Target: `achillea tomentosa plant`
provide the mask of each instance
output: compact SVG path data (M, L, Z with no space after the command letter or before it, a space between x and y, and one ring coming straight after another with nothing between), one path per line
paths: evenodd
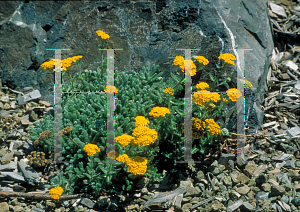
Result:
M172 79L169 80L168 85L162 80L162 73L157 74L158 66L153 66L151 71L148 64L140 73L119 73L116 68L114 86L106 85L107 74L103 72L106 65L102 65L96 72L86 71L82 76L80 68L81 57L77 56L73 61L78 64L80 85L74 84L74 76L70 85L63 84L63 91L103 91L117 94L115 100L116 130L115 128L116 152L107 154L111 158L124 163L119 164L101 163L101 159L105 158L105 146L106 128L105 124L106 114L106 95L63 95L62 101L63 109L63 126L72 126L74 130L67 136L63 135L63 157L66 161L70 160L71 164L66 164L66 176L61 175L59 181L57 177L51 182L51 186L62 186L67 194L73 194L74 190L97 193L105 188L109 192L131 189L135 175L142 176L149 176L150 181L161 180L156 168L165 162L170 162L183 161L184 127L184 102L173 94L183 89L182 83L184 79L184 74L195 75L197 71L203 69L209 62L205 57L199 56L192 58L192 73L185 73L185 61L183 57L177 56L174 61L174 65L179 65L181 70L177 75L171 73ZM228 79L219 84L219 76L209 76L214 83L209 90L209 84L202 82L192 87L199 90L193 94L193 110L192 129L193 143L192 154L199 152L204 155L209 149L208 145L216 144L222 135L228 135L228 130L219 126L214 119L222 114L222 108L231 101L235 101L240 95L236 89L229 89L225 95L214 93L219 86L228 82ZM53 117L46 116L44 122L47 126L32 128L33 139L37 139L40 132L53 128ZM85 146L92 143L99 148L99 156L87 156L84 152ZM224 61L222 72L229 65L233 65L235 59L233 55L227 53L218 57ZM53 148L53 141L44 139L40 144L50 152ZM103 41L110 37L102 31L97 31L101 50ZM161 157L154 161L154 159L161 146ZM52 66L48 64L43 66L51 70ZM104 123L99 127L94 123ZM103 55L101 51L101 63L103 60ZM250 81L246 87L251 87ZM192 159L197 160L194 154ZM146 119L147 115L152 121ZM83 104L87 108L82 108Z

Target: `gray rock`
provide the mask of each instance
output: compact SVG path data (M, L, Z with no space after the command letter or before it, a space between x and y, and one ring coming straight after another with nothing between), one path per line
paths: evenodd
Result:
M29 185L34 185L40 182L39 178L39 174L30 166L25 163L26 162L21 161L19 162L18 163L19 168L23 174L26 181Z
M243 202L243 203L240 208L241 208L241 210L246 212L250 212L254 211L254 207L249 203L247 202Z
M12 160L9 164L1 165L0 166L0 171L4 171L13 170L17 169L17 163L16 162L12 162Z
M255 180L256 183L259 184L266 183L267 181L267 176L266 178L265 174L261 173Z
M87 198L82 198L80 202L80 204L81 204L89 208L94 208L94 207L96 203L95 203L91 200Z
M40 90L35 90L25 95L20 97L18 100L18 104L21 105L22 105L29 101L37 99L41 97L41 95L39 91Z
M283 186L277 185L279 186L275 185L272 185L271 187L271 191L270 196L272 197L282 195L285 193L285 188L284 190Z
M201 3L184 1L178 2L173 0L162 3L154 3L142 2L131 4L122 1L98 2L61 2L57 3L32 1L28 3L20 2L1 2L1 13L5 13L0 20L1 27L0 40L1 49L0 60L0 72L3 83L9 83L12 88L18 87L22 88L31 86L40 91L43 99L53 104L54 100L53 92L53 73L40 67L42 63L54 58L54 51L49 49L61 48L70 49L62 52L61 58L64 59L71 56L83 55L82 71L86 69L95 71L100 65L99 61L100 53L97 46L98 42L96 31L101 30L110 35L104 48L124 49L121 51L115 50L115 66L121 71L139 71L148 61L159 65L165 77L170 77L170 70L174 70L173 59L178 55L183 55L183 51L175 50L179 48L199 48L192 55L202 55L209 59L207 70L212 71L216 70L219 54L227 52L234 54L237 58L236 62L239 76L243 76L244 59L240 58L244 53L242 51L238 56L237 50L231 51L230 48L249 48L253 51L245 51L245 62L246 71L245 76L252 84L256 94L253 109L261 113L252 113L260 124L262 120L261 111L258 106L264 100L264 92L267 88L266 79L273 46L273 36L271 32L272 27L267 12L267 6L264 0L256 2L236 0L210 2L206 1ZM229 71L224 77L236 78L236 71ZM71 75L77 72L76 67L70 69ZM195 77L195 81L199 81L200 71ZM67 76L65 82L71 82ZM203 73L203 77L209 74ZM107 24L111 22L116 24Z
M23 182L24 183L26 182L24 177L16 173L12 172L1 172L1 176L2 175L9 177L9 178L19 182Z
M23 145L23 141L17 140L15 140L11 142L13 145L13 146L12 150L16 150L22 146Z
M236 159L236 155L234 154L222 154L219 159L218 162L218 163L226 166L230 165L228 163L229 160L234 160Z
M269 192L266 192L260 191L256 193L255 196L256 200L259 201L257 200L262 200L263 201L264 200L268 200L269 196Z
M245 186L239 187L237 188L236 191L241 194L244 195L245 195L250 191L250 187L246 186L248 185L243 185Z
M215 161L209 166L208 171L214 174L215 175L219 174L220 172L219 168L218 167L218 161Z
M101 208L105 207L105 206L109 205L110 201L110 198L104 197L105 196L100 196L97 201L97 205Z
M294 204L296 206L300 206L300 197L295 197L295 198L291 200L292 204Z

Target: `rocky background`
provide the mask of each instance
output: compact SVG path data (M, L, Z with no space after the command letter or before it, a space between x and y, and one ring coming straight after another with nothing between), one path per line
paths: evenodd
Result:
M254 131L262 122L263 114L258 106L263 100L263 96L266 89L266 80L267 72L273 47L273 36L265 0L253 1L230 0L226 1L183 1L166 0L137 2L120 0L120 1L0 1L0 74L3 84L13 89L20 89L31 86L41 92L42 99L52 104L54 103L53 88L53 73L40 67L42 63L54 58L54 51L46 50L47 48L58 49L71 49L67 51L62 51L62 59L78 55L83 55L83 63L82 70L96 70L100 61L100 52L97 47L98 41L96 31L101 30L110 35L105 48L124 49L115 51L115 68L121 71L138 71L148 62L159 65L165 77L170 77L170 72L178 70L173 63L174 58L179 55L184 56L184 51L175 50L181 48L201 49L193 51L192 55L204 55L210 62L203 73L198 73L193 79L193 84L198 83L199 79L209 81L207 72L214 72L219 64L218 56L223 53L233 53L237 58L236 65L222 77L231 77L235 81L237 72L252 83L255 97L246 97L253 100L249 104L253 108L250 112L254 118L250 125L254 125ZM243 70L241 58L230 48L249 48L253 51L245 51L245 73ZM74 64L70 71L73 76L78 70ZM227 85L227 89L236 86L235 82ZM67 75L65 81L69 82Z

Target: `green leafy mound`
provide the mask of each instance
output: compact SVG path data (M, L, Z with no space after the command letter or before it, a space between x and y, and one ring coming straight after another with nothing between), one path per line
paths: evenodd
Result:
M81 79L81 83L75 91L88 92L94 92L98 94L62 94L62 102L61 102L63 114L62 120L63 128L71 125L72 129L70 135L62 137L62 161L70 161L70 163L65 163L65 168L64 173L51 180L51 185L47 187L63 186L66 194L71 194L85 192L99 193L103 189L112 193L125 190L130 191L134 182L135 178L126 168L124 163L117 164L103 163L95 167L95 178L91 179L91 176L87 173L88 157L83 150L84 146L89 143L96 144L101 150L93 162L105 161L107 132L106 128L107 108L107 94L103 92L106 88L107 75L102 73L100 69L94 72L86 70ZM138 151L134 151L128 154L119 143L115 143L115 150L121 155L127 153L129 157L138 156L146 157L148 160L148 166L145 175L149 177L150 182L160 181L162 175L157 172L161 173L163 169L170 170L174 168L177 169L185 165L176 163L176 161L184 161L184 137L182 133L182 129L184 110L183 99L177 97L184 88L180 85L177 93L173 96L166 95L162 90L170 86L175 87L174 82L177 83L179 78L178 76L171 74L172 77L167 84L161 76L164 73L158 73L159 66L153 65L151 71L149 62L139 73L119 72L115 69L114 85L118 91L115 95L115 137L120 136L124 134L131 135L135 126L135 117L140 116L144 116L150 121L149 128L154 129L157 120L149 116L149 112L156 106L167 107L171 100L174 104L171 107L171 113L162 118L158 134L158 138L155 143L150 145L153 149L158 145L160 149L159 153L152 152L142 155ZM35 128L30 127L30 140L36 140L43 131L49 130L53 131L54 117L48 113L40 123L35 123ZM200 155L209 152L211 143L207 143L205 139L201 142L197 141L193 147L192 151L194 160ZM52 132L49 139L40 139L40 145L36 148L50 154L53 159L54 133Z

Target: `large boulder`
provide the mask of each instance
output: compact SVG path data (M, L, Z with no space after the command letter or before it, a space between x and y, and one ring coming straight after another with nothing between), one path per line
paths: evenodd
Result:
M245 51L245 76L253 85L252 100L250 113L254 116L252 123L255 129L262 123L263 114L259 107L263 100L266 89L266 78L273 46L272 31L265 0L252 1L232 0L223 1L219 0L188 1L184 0L170 0L133 2L126 0L120 1L9 1L0 1L0 74L3 82L13 89L31 86L40 91L43 99L53 104L53 73L40 67L42 63L54 58L54 52L45 49L71 49L62 53L62 59L73 56L83 55L83 62L82 70L96 70L99 65L101 53L98 49L98 39L96 31L101 30L110 35L105 48L124 49L115 51L114 66L120 71L139 71L148 61L152 64L160 65L160 71L164 72L164 77L169 77L170 73L178 70L173 63L175 56L184 56L184 51L176 49L201 49L193 51L192 55L201 55L207 58L210 62L201 75L200 71L193 79L193 84L204 80L209 80L208 73L216 70L216 66L220 65L218 56L223 53L233 53L237 58L236 64L242 64L241 59L231 48L251 48L253 51ZM238 72L243 75L243 67L234 66L221 77L230 77L235 80ZM72 75L79 70L74 64L70 71ZM68 76L64 79L68 82Z

